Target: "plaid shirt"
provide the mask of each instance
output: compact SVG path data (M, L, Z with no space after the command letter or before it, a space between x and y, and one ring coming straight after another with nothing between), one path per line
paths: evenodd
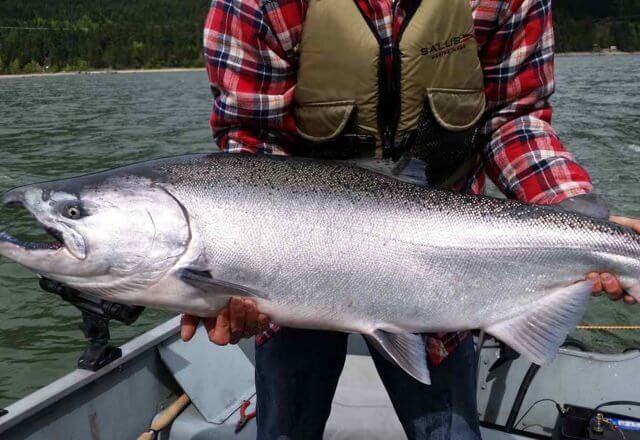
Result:
M588 174L565 149L550 124L552 112L548 100L554 89L553 32L551 17L551 0L470 0L484 79L487 106L481 131L482 163L455 189L476 194L483 193L487 174L507 197L532 203L547 204L558 203L566 198L590 192L592 187ZM205 25L204 38L206 66L214 98L210 123L220 148L232 152L286 154L295 134L295 122L291 111L296 81L297 52L308 0L213 0ZM391 64L392 44L407 11L417 6L416 0L355 0L378 32L383 43L382 53L387 64ZM432 334L427 338L428 358L431 365L438 365L469 333ZM257 339L259 343L277 331L276 325Z

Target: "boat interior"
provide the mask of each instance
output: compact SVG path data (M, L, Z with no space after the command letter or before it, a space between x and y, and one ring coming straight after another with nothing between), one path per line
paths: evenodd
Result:
M122 346L122 356L96 371L78 369L8 407L0 419L0 438L9 440L96 439L157 439L170 440L205 439L254 439L257 433L253 411L255 400L253 342L248 339L235 346L219 347L210 343L204 330L200 328L191 343L183 343L179 338L179 318L175 317ZM640 350L631 350L617 355L605 355L583 351L577 346L562 348L554 364L539 368L518 357L496 340L481 334L475 338L478 346L478 406L484 440L517 439L640 439L640 408L632 402L640 400ZM324 438L329 440L348 439L402 439L406 438L361 337L352 334L346 364L338 386ZM610 401L622 403L597 413L602 422L599 427L593 427L597 406ZM614 428L610 420L624 420L627 427ZM591 436L598 428L603 430L595 437Z

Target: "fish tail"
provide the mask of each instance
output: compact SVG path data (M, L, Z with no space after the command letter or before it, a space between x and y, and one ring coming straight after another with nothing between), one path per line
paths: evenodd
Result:
M638 302L640 302L640 276L636 277L620 276L619 280L624 290Z

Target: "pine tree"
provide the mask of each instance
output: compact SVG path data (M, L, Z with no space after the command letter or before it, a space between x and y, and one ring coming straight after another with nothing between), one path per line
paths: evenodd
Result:
M16 58L11 63L9 67L9 73L12 74L17 74L21 73L21 67L20 60Z

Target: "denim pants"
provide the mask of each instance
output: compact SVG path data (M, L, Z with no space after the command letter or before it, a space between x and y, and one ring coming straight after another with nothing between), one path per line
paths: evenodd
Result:
M347 334L343 333L283 328L272 337L256 348L256 375L258 440L321 440L331 409L331 405L339 377L344 365L347 349ZM373 360L409 440L480 440L480 434L476 403L476 369L473 342L470 336L440 365L430 369L432 385L428 386L417 381L369 347Z

